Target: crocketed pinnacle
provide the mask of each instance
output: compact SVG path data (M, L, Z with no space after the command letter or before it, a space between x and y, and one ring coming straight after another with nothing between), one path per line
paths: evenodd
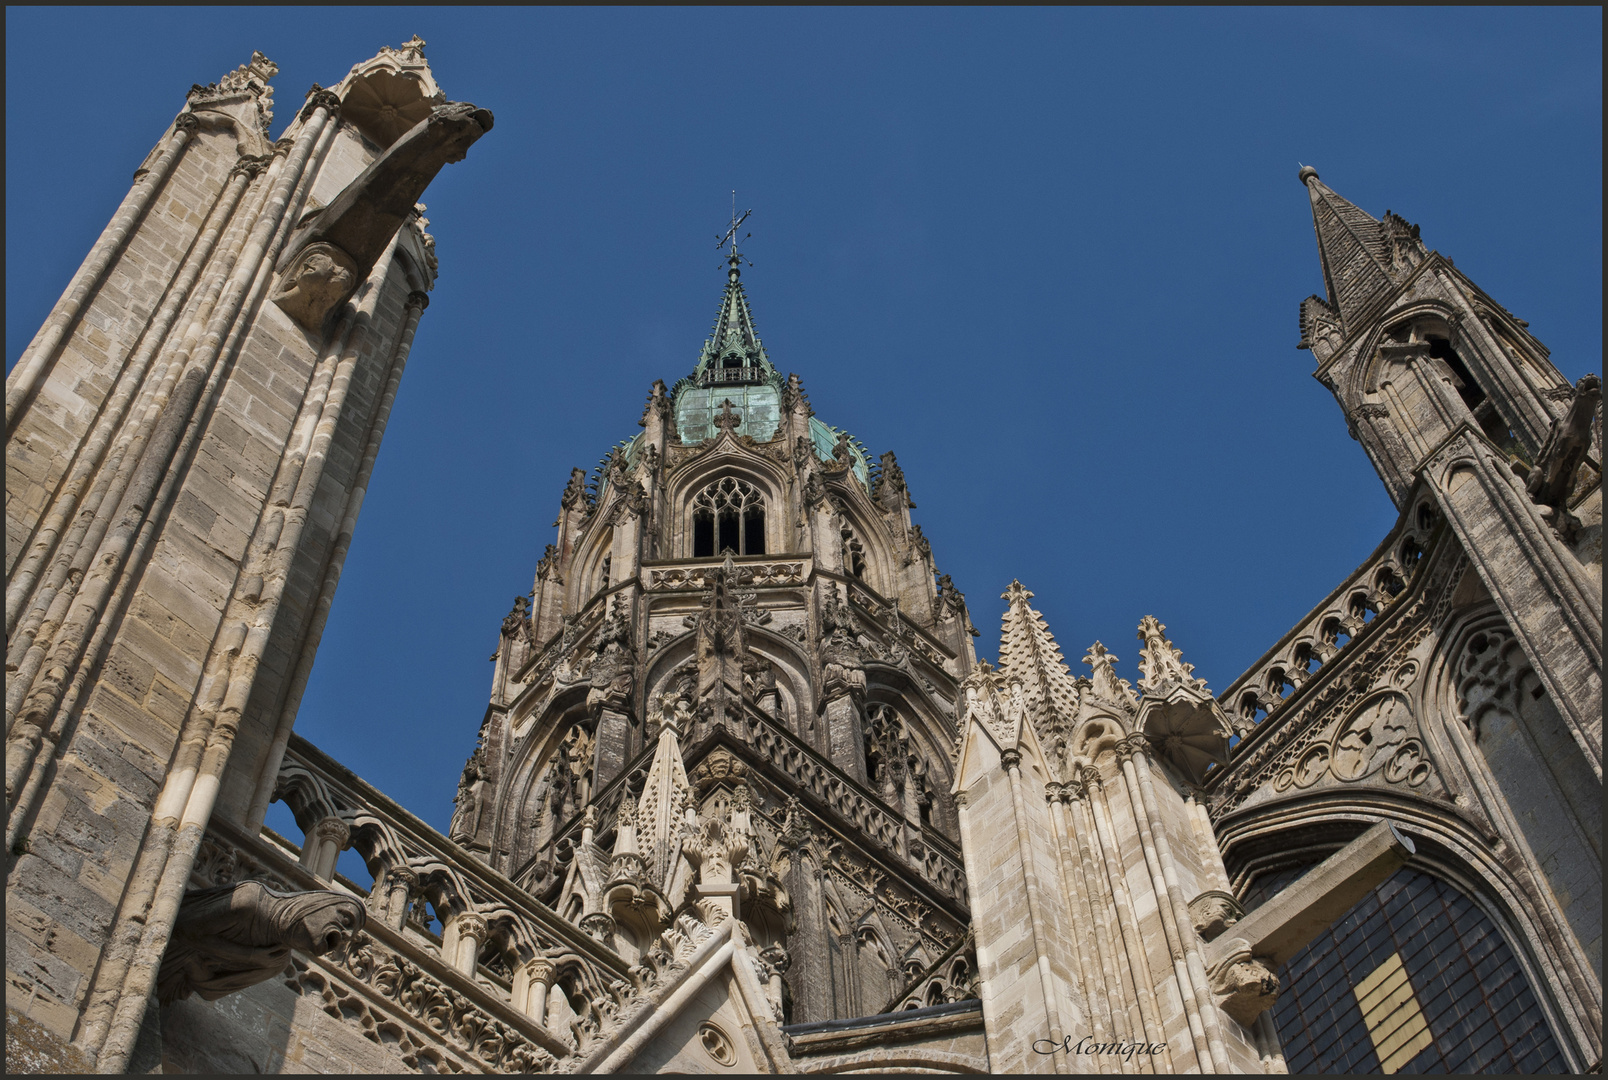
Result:
M1356 326L1358 318L1396 288L1424 253L1416 228L1387 211L1383 222L1338 195L1320 180L1316 169L1303 165L1299 175L1309 192L1320 256L1330 306L1336 310L1348 331Z
M647 866L652 883L661 889L666 887L677 857L680 827L691 799L691 786L684 768L678 734L679 719L674 715L674 704L661 695L658 705L663 713L656 751L647 773L641 794L631 815L630 854L640 854Z
M1062 653L1041 614L1029 606L1028 601L1034 594L1014 580L1001 598L1008 600L1008 608L1003 616L998 668L1003 676L1020 678L1026 703L1035 728L1042 735L1055 721L1068 722L1077 714L1078 690Z
M1166 627L1153 616L1145 616L1138 627L1138 638L1145 646L1140 653L1141 678L1138 686L1146 697L1165 698L1174 688L1181 688L1197 693L1206 693L1206 680L1192 677L1193 665L1181 661L1181 652L1165 636Z
M1082 661L1091 668L1091 694L1107 702L1118 704L1131 711L1134 705L1134 696L1129 682L1118 677L1114 669L1114 664L1119 658L1110 653L1102 643L1096 640Z

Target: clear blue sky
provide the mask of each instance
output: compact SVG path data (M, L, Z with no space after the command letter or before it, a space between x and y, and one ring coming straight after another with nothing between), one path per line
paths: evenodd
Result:
M457 777L483 715L500 619L530 583L568 473L634 433L650 381L688 373L713 317L723 279L714 245L734 189L752 217L748 284L759 331L779 368L800 373L819 416L900 457L939 566L967 593L985 656L995 654L1002 589L1016 576L1030 588L1072 663L1099 637L1133 677L1138 619L1154 613L1215 691L1227 685L1372 551L1396 515L1297 341L1297 303L1323 287L1297 161L1376 216L1392 208L1540 336L1570 379L1601 368L1601 13L1599 9L996 10L7 9L7 367L16 361L193 83L213 81L260 49L279 64L277 136L313 82L334 85L354 63L418 33L446 95L493 109L497 126L426 192L442 273L416 342L297 729L436 826L447 825Z

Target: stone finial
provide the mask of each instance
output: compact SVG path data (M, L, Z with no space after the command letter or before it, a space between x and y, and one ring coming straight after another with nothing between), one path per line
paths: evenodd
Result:
M1090 647L1082 662L1091 668L1091 691L1093 695L1106 701L1124 706L1130 712L1133 707L1134 697L1131 685L1128 681L1117 676L1113 665L1119 658L1108 652L1105 646L1097 640Z

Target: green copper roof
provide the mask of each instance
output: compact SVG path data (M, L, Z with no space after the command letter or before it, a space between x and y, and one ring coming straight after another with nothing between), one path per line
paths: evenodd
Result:
M752 314L740 278L739 262L735 254L728 259L728 281L710 337L704 343L693 373L677 382L671 391L676 409L677 430L682 444L695 444L718 433L711 420L727 399L742 419L737 432L765 442L774 437L780 422L780 391L784 381L770 361L754 328Z
M695 445L720 433L714 421L728 399L740 420L735 432L763 442L775 438L781 424L781 391L785 381L770 361L754 328L752 314L740 277L739 261L735 255L728 259L728 280L710 337L704 343L693 372L677 382L671 390L678 438L683 445ZM823 461L832 461L840 430L811 417L809 431L816 454ZM870 482L869 457L864 445L850 436L853 475L869 490Z

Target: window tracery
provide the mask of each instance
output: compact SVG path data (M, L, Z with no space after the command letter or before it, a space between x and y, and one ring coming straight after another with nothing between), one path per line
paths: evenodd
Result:
M715 557L729 552L735 555L765 555L765 499L752 485L736 477L729 476L721 478L700 491L693 501L693 558Z

